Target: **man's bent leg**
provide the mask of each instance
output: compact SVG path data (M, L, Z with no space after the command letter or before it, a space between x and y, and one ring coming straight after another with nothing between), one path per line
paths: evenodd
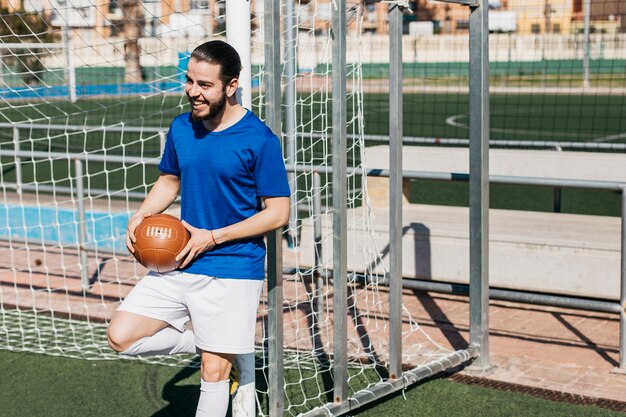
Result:
M202 351L201 374L201 391L196 413L196 417L225 417L228 408L229 394L229 377L230 371L235 355Z
M109 344L115 351L128 355L159 355L181 353L196 353L194 336L191 330L181 332L169 326L167 322L124 311L118 311L111 320L107 333Z

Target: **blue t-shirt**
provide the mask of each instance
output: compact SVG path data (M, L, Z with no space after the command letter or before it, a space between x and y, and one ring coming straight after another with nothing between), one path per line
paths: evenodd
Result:
M181 217L194 227L212 230L235 224L252 216L261 210L261 197L279 197L291 195L279 140L267 126L251 112L247 112L235 125L214 133L206 129L201 121L193 121L189 113L181 114L174 119L170 127L159 168L161 172L179 176L181 184ZM183 270L187 272L224 278L264 279L265 244L262 236L223 243L200 255Z

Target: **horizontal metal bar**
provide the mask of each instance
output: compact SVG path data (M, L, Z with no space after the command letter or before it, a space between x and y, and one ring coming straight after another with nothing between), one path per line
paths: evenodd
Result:
M529 185L545 187L574 188L578 188L616 191L620 192L626 187L626 183L608 181L586 180L560 179L524 177L504 176L490 176L489 179L490 183L517 185Z
M90 153L70 153L72 154L57 152L35 151L19 151L4 149L0 151L0 156L16 157L32 159L70 160L78 160L96 162L114 162L124 164L133 164L158 165L161 157L157 156L151 158L113 155L106 155ZM22 161L23 163L27 163L29 161Z
M23 43L8 43L0 44L0 49L30 49L28 48L37 49L64 49L68 46L64 43L43 43L25 42Z
M78 243L67 243L45 239L40 239L32 238L28 239L19 237L0 237L0 241L11 243L19 243L36 244L48 248L54 248L73 249L78 251L81 247ZM113 248L97 247L91 244L86 244L81 248L90 252L100 253L108 255L131 256L127 249L121 250ZM29 247L30 250L36 250L32 247Z
M622 143L575 142L555 141L514 140L501 139L491 139L489 142L490 146L531 148L568 149L607 150L626 150L626 144ZM463 138L414 137L405 136L403 139L403 144L449 145L447 146L469 146L469 139ZM389 135L356 135L352 134L347 137L353 141L363 140L376 142L389 143ZM328 140L328 135L320 133L308 133L299 135L306 138Z
M507 176L490 176L488 180L492 183L519 185L527 185L548 187L571 188L578 188L617 191L620 192L626 188L626 183L603 181L560 179ZM403 177L407 179L415 179L458 182L469 182L469 174L463 173L446 173L423 171L417 171L403 170ZM303 173L314 172L328 174L332 173L332 167L324 166L287 165L287 170ZM390 177L390 170L386 169L369 169L365 170L358 168L356 169L348 169L348 174L364 175L378 177Z
M619 313L622 309L619 300L612 301L581 297L555 295L537 292L495 288L490 288L489 293L489 298L494 299L539 305L570 308L575 309L611 313ZM403 288L416 290L467 296L469 293L469 285L458 283L451 283L438 281L411 279L404 278L402 282ZM374 281L379 285L389 286L387 277L368 277L356 274L356 281L366 283L370 281Z
M595 299L586 297L564 296L536 292L497 288L490 288L489 297L492 299L540 305L610 313L620 313L623 308L618 300ZM403 278L401 287L408 289L465 296L469 295L469 284L454 283L432 280L423 280L408 278ZM361 273L349 272L356 282L366 284L374 281L377 285L388 286L388 277L378 275L365 275ZM287 275L292 275L296 273L311 274L312 269L308 271L291 268L284 268L283 272ZM332 280L332 270L321 270L317 273L330 281Z
M478 6L478 0L437 0L446 3L451 3L469 6Z
M341 403L330 403L300 415L305 417L320 416L332 416L341 415L365 405L395 392L403 390L412 385L420 381L461 365L478 356L479 348L475 346L470 346L464 350L459 350L443 358L428 364L419 366L411 370L403 372L402 377L394 380L386 380L357 392Z
M19 123L8 123L4 122L0 124L0 128L5 128L32 129L52 130L71 131L78 131L87 133L99 131L116 132L144 132L153 133L166 132L168 129L153 127L147 127L127 126L123 125L117 126L113 125L101 126L74 125L56 124Z
M490 289L490 298L496 299L520 302L531 304L548 306L561 307L583 310L612 313L619 313L623 308L618 301L605 301L588 298L563 296L521 291L498 289Z
M87 197L92 198L97 198L98 195L106 196L108 198L123 198L142 199L146 197L147 192L142 192L122 190L114 190L114 191L96 188L87 189ZM63 186L40 184L20 184L20 189L38 192L52 192L64 194L72 194L76 191L73 187ZM17 189L17 184L13 182L6 182L1 185L5 188L10 188Z

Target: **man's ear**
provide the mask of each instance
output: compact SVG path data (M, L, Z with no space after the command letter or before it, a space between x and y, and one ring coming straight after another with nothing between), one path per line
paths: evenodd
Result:
M226 94L228 97L232 97L236 94L238 87L238 78L234 78L227 84L226 89Z

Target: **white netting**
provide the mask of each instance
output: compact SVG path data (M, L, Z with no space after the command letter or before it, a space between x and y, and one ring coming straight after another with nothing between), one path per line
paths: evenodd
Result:
M191 1L188 10L164 10L165 3L119 1L119 6L106 8L88 0L58 1L46 11L36 2L24 2L24 9L14 5L2 12L2 76L0 80L0 119L1 183L4 202L0 208L0 348L92 359L113 359L119 357L106 345L105 326L120 301L145 272L126 251L123 237L128 219L158 176L156 165L169 121L187 107L182 91L185 62L192 48L213 36L224 36L224 1ZM313 1L299 4L295 14L299 68L294 80L283 77L283 83L296 82L294 155L288 155L297 167L309 170L292 175L295 215L285 235L285 287L284 318L286 385L286 414L295 415L332 400L332 360L333 286L327 279L332 273L331 175L320 175L318 188L312 168L331 165L332 129L330 2ZM377 284L385 274L386 229L375 222L367 191L367 177L349 174L349 238L349 384L353 393L385 379L388 356L388 307L386 286ZM348 149L348 167L364 168L365 95L360 57L364 8L360 1L348 3L348 132L354 139ZM426 335L406 307L404 311L404 365L423 365L451 352ZM253 5L252 38L253 110L264 117L262 1ZM257 367L265 371L267 306L265 298L259 312ZM190 358L150 358L158 363L186 365ZM265 384L258 384L260 402L266 401ZM377 91L385 88L383 83L369 87ZM8 44L29 42L28 48ZM86 264L79 249L87 249ZM319 197L321 212L313 210ZM317 221L322 233L316 237Z

